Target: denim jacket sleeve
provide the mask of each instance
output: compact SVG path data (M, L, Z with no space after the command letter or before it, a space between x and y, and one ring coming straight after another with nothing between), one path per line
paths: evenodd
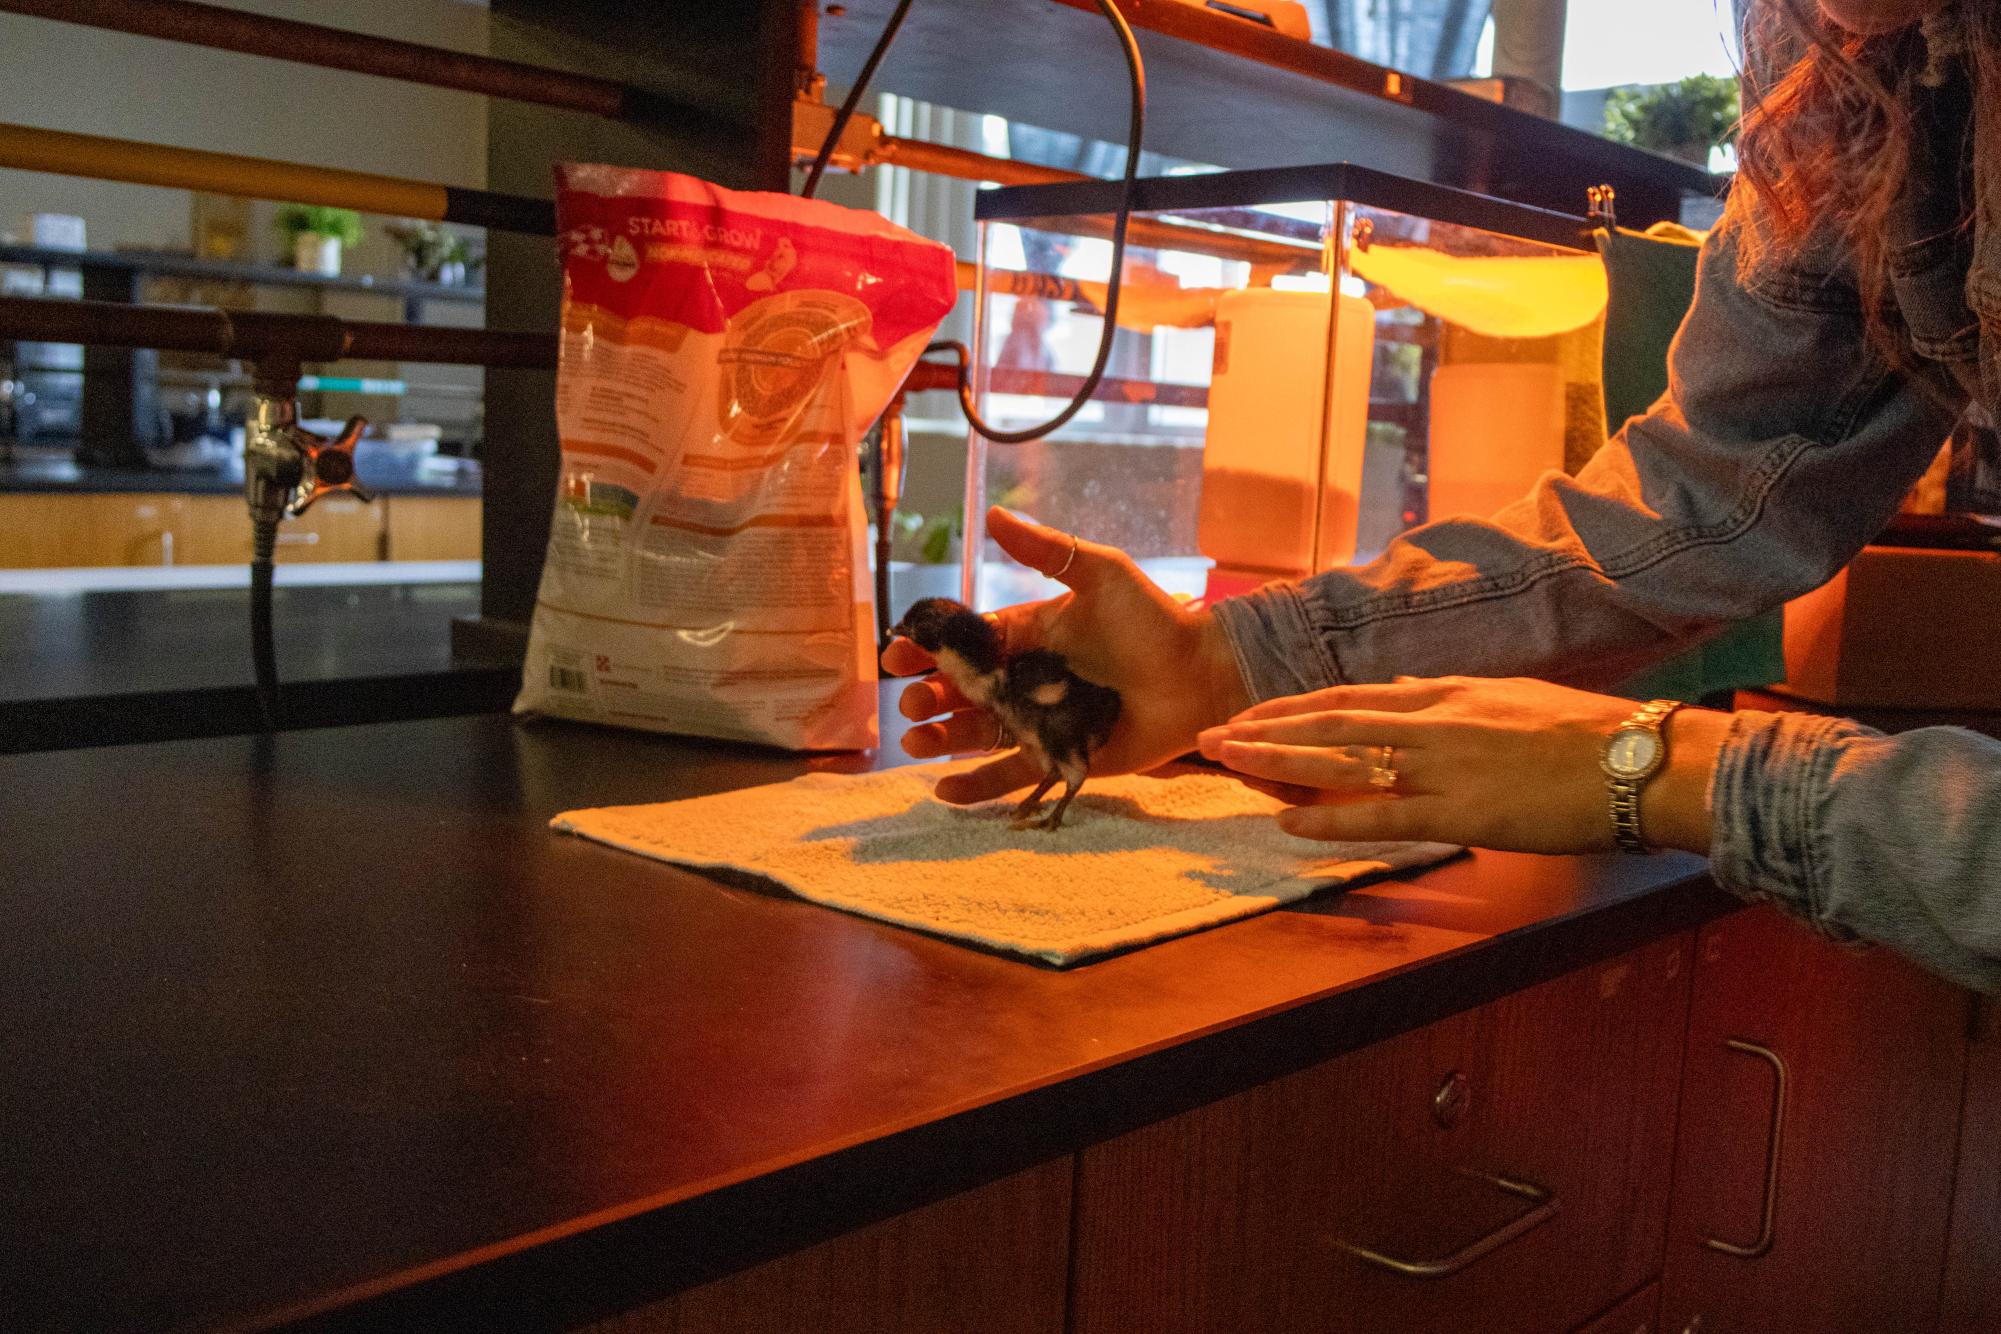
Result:
M1824 583L1882 526L1945 439L1956 410L1942 395L1960 393L1941 375L1937 393L1889 365L1864 336L1857 292L1833 246L1816 246L1811 262L1781 270L1768 266L1740 281L1737 256L1749 206L1735 197L1702 256L1696 300L1670 349L1670 389L1648 413L1630 422L1576 477L1546 473L1529 495L1490 520L1450 518L1410 531L1369 565L1339 569L1217 603L1215 613L1252 697L1263 699L1345 682L1383 681L1399 674L1535 675L1584 686L1606 686L1728 621L1760 612Z
M1719 884L1745 897L1771 900L1839 939L1858 936L1889 945L1938 973L1983 991L2001 991L2001 742L1957 728L1927 728L1888 737L1836 717L1749 713L1737 714L1711 780L1712 872Z

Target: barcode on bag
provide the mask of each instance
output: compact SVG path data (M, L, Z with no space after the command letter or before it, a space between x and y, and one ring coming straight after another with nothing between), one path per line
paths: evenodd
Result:
M552 664L549 669L549 686L554 690L578 693L587 693L588 681L586 674L581 671Z

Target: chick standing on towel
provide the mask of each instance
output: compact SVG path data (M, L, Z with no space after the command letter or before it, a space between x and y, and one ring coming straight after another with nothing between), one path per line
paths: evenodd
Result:
M1044 771L1039 785L1015 808L1015 827L1059 828L1065 811L1080 790L1088 770L1091 751L1109 737L1122 709L1117 691L1087 681L1070 671L1062 655L1039 648L1007 658L997 626L954 600L928 597L913 605L895 630L935 657L939 671L971 702L990 711ZM1035 807L1060 778L1065 784L1064 794L1046 816L1031 820Z

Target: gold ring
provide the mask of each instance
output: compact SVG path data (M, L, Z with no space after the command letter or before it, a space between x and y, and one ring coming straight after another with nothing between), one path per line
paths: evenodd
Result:
M1070 545L1068 554L1065 561L1059 569L1051 573L1048 577L1060 580L1073 563L1078 551L1079 539L1075 534L1070 534L1069 539Z
M1369 783L1380 792L1387 795L1395 789L1399 780L1399 776L1394 766L1394 746L1384 745L1379 748L1377 761L1372 768L1369 777Z
M1000 718L996 717L996 732L993 740L987 749L989 752L1000 750L1008 737L1006 725Z

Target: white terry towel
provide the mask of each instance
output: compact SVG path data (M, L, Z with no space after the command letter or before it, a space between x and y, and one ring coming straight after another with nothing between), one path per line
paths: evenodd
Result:
M1195 769L1095 779L1071 807L1060 831L1010 829L1011 801L955 808L933 798L933 784L962 763L901 768L861 775L810 774L783 783L666 803L566 812L551 827L680 866L750 871L814 902L1061 966L1241 918L1368 876L1426 866L1454 856L1460 848L1434 843L1321 843L1284 834L1271 817L1283 804L1220 773Z

